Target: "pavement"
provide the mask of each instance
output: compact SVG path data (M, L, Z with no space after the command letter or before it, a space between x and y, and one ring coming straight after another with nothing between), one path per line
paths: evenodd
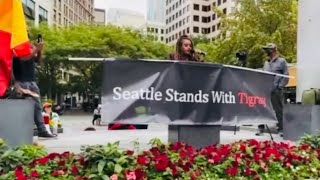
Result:
M49 152L59 152L70 151L78 153L83 145L88 145L105 144L114 142L119 141L121 149L134 149L134 142L139 142L139 149L141 150L146 149L150 147L149 143L152 139L156 138L160 139L164 143L168 142L168 125L164 124L149 124L148 129L144 130L115 130L111 131L107 130L107 126L92 126L91 122L92 118L92 114L81 113L69 114L61 116L64 132L55 139L48 139L34 138L39 144L45 146ZM231 143L236 141L249 139L266 140L270 140L270 135L266 134L263 136L255 136L256 131L256 127L240 127L240 131L237 131L235 135L233 131L220 131L220 143L224 144L227 143ZM278 134L273 134L274 141L284 141ZM85 131L83 130L88 127L94 127L97 131Z

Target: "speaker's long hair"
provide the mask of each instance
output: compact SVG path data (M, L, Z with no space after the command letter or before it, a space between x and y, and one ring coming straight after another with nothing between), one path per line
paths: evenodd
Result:
M179 53L177 54L181 56L183 55L182 48L182 44L183 40L189 40L191 43L192 50L194 49L193 42L190 37L186 35L182 35L177 41L176 46L176 53Z

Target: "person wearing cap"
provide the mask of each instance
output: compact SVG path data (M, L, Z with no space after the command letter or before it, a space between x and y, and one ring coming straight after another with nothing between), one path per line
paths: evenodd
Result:
M271 99L272 105L276 115L276 117L278 121L278 132L282 132L283 128L283 102L284 104L283 91L284 87L288 84L289 79L285 77L275 76L273 86L272 85ZM268 57L268 59L264 64L263 70L266 71L278 74L286 75L288 76L289 75L287 62L284 58L280 57L278 53L276 44L272 43L270 43L263 47L263 49ZM259 131L256 135L261 135L264 133L265 129L265 125L258 125Z
M46 101L43 105L43 114L44 116L48 116L49 118L49 122L51 130L52 128L52 133L56 135L58 134L58 125L61 124L59 115L56 113L52 111L52 104L47 102Z
M97 124L101 125L100 124L101 118L101 112L102 106L100 103L94 111L93 114L94 114L92 122L93 125L95 125L95 121L99 119L100 119L100 120Z

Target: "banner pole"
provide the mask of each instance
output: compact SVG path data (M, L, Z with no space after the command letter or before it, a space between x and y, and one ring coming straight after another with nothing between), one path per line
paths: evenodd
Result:
M267 74L274 75L281 77L290 78L294 79L296 77L280 74L274 73L266 71L255 69L230 65L226 65L222 64L223 67L227 67L231 68L244 70L256 72ZM69 61L113 61L123 59L131 59L129 58L85 58L78 57L74 58L68 58ZM159 62L181 62L183 61L175 60L165 60L147 59L135 59L138 60L142 61ZM206 63L205 61L205 64L213 64L211 63ZM199 61L198 63L200 63Z

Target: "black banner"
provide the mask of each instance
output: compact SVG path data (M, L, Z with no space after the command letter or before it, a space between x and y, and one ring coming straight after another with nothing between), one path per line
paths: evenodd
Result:
M134 60L118 60L104 62L104 73L102 99L102 122L111 122L118 121L124 123L130 123L139 124L160 122L158 123L179 124L222 124L226 125L264 123L274 123L276 119L273 110L270 99L272 84L274 79L274 75L242 69L213 64L192 62L170 62Z

